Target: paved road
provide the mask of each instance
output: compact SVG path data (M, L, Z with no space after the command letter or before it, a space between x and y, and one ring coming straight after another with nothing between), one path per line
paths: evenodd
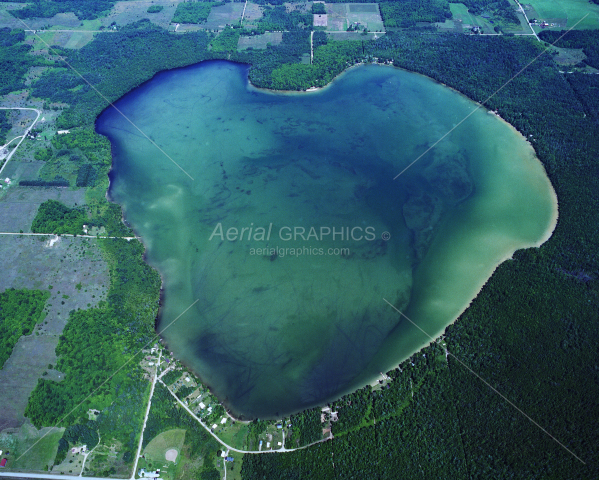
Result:
M143 436L146 426L148 416L150 411L152 398L154 391L156 382L158 378L158 367L160 364L162 352L160 349L158 360L156 364L156 368L154 374L146 412L143 423L142 431L140 437L139 441L138 448L132 473L131 480L134 480L136 476L137 468L138 463L141 452L143 440Z
M524 16L526 20L526 21L530 28L532 32L532 36L533 34L537 40L537 41L541 42L541 41L534 30L534 29L530 23L530 22L526 14L524 9L518 0L515 0L521 12Z
M61 480L80 480L83 478L87 480L107 480L106 478L98 477L82 477L74 475L47 474L43 473L29 473L7 472L0 472L0 477L31 479L38 479Z
M63 30L56 30L52 29L48 30L40 29L35 30L31 29L26 29L23 31L28 32L30 32L36 34L43 33L66 32L78 32L97 33L116 32L116 30L109 29L103 30L85 30L81 29Z
M60 237L72 237L91 238L95 239L99 238L112 239L119 238L123 239L128 240L136 239L138 237L127 237L105 236L83 235L66 234L62 234L58 235L50 233L26 233L4 232L0 232L0 235L25 236L53 236L57 238Z
M37 117L27 129L18 144L12 150L8 155L3 164L0 168L0 175L20 145L27 136L32 128L37 122L39 118L43 111L33 108L19 107L0 107L1 110L31 110L37 112Z
M326 438L301 447L289 449L285 448L285 434L283 430L283 436L282 447L276 450L268 450L260 451L262 450L255 451L243 450L237 449L227 444L211 431L211 429L198 417L194 414L192 410L179 399L162 380L158 380L167 388L169 392L186 411L197 421L222 445L229 449L240 453L255 454L260 454L288 452L304 449L321 442L327 441L333 438L332 434Z

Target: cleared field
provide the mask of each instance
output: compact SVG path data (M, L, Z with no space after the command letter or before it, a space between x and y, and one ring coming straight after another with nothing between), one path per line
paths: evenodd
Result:
M37 29L51 27L61 27L70 29L79 27L82 23L72 12L66 13L60 13L50 18L37 18L27 19L22 22L8 13L9 10L16 10L22 8L25 4L12 4L0 3L0 28L8 27L9 28L16 28ZM26 28L23 24L23 22L28 26Z
M494 25L489 22L490 21L479 16L475 16L468 12L468 8L462 3L450 3L450 8L453 18L452 20L448 20L443 23L438 23L439 28L443 30L452 30L459 33L465 30L468 30L474 27L479 27L483 33L494 33Z
M172 461L173 455L175 458L174 463L176 463L181 452L184 443L186 431L183 429L174 429L163 432L150 441L150 442L143 451L147 461L152 462L167 462L167 452L169 457Z
M374 33L370 32L365 35L360 32L327 32L327 37L328 41L343 41L348 40L353 41L374 40L386 34L384 33Z
M117 2L107 16L101 19L102 25L109 26L113 21L120 25L126 25L138 21L143 18L147 18L153 23L167 29L173 17L176 9L181 0L156 0L152 1L142 0L140 1L125 1ZM162 6L163 10L157 13L147 13L147 8L153 5L156 6Z
M85 32L82 31L78 32L71 32L69 38L64 46L71 49L77 49L81 48L88 43L92 41L94 34L90 32Z
M216 29L221 29L228 25L233 25L238 23L241 19L244 7L244 3L228 3L224 5L212 8L206 22L201 25L203 28L211 30Z
M259 20L263 16L262 11L258 4L248 2L247 5L244 16L244 25L253 21Z
M18 427L25 422L23 415L28 398L43 373L47 372L45 378L59 380L60 372L48 368L49 364L56 365L55 348L67 320L69 311L94 306L104 298L109 281L107 266L94 240L81 238L61 238L50 246L49 237L0 236L0 256L3 260L3 273L0 277L0 291L10 288L50 289L51 295L46 304L47 315L44 321L36 327L34 333L20 338L0 373L0 406L0 428Z
M228 419L226 428L224 429L218 434L219 438L229 445L235 448L242 449L246 446L247 441L248 425L243 423L237 422L232 424L230 419Z
M282 41L282 32L268 32L262 35L248 36L240 36L238 43L238 50L244 50L248 48L261 49L266 49L268 44L275 45L279 45Z
M532 7L538 15L537 20L542 20L551 23L560 24L560 28L571 28L587 14L589 15L574 28L579 29L588 29L599 28L599 5L591 3L587 0L530 0L526 3Z
M565 48L551 47L559 53L553 57L554 61L559 65L564 66L568 66L577 64L583 61L587 56L583 53L583 49L569 49Z
M81 205L85 202L85 193L83 189L73 190L58 188L26 187L11 186L0 202L0 232L10 232L19 233L21 230L26 233L31 232L31 225L40 204L49 199L57 200L71 207L76 204ZM21 178L33 176L24 174L28 166L32 171L40 167L39 162L29 164L14 164L15 169L8 169L12 166L10 162L4 172L11 178Z
M38 431L32 425L24 425L19 429L9 433L3 432L0 436L0 450L4 451L8 450L12 453L6 457L9 461L6 467L11 468L38 471L43 471L45 467L51 466L58 447L58 442L62 435L64 430L63 428L56 429L44 428ZM26 454L18 458L30 448L31 448Z
M359 25L366 28L371 31L384 32L383 22L379 11L378 4L374 3L369 4L326 4L327 17L327 31L345 31L351 25Z
M17 435L17 450L14 458L15 460L31 447L31 449L11 466L14 468L29 470L43 470L46 466L51 467L58 448L58 441L62 436L64 428L56 429L44 428L38 431L32 426L24 424ZM50 432L45 436L46 432Z

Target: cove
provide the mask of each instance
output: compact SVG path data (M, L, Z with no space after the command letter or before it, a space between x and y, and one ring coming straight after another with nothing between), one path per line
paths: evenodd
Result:
M262 92L247 84L247 67L218 60L162 73L116 102L118 107L139 129L110 107L97 119L97 131L109 137L113 147L110 197L124 207L125 217L147 247L147 261L162 274L164 294L158 329L174 354L193 370L238 417L274 418L330 401L373 380L432 340L385 303L389 301L434 338L469 305L496 267L518 249L542 244L550 235L558 218L556 196L530 144L509 125L461 95L425 77L392 68L367 66L351 69L322 91L293 94ZM453 132L432 148L433 144L461 122ZM407 171L394 178L421 155Z

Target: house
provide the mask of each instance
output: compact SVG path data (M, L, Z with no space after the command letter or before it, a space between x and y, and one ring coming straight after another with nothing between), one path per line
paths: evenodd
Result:
M160 470L157 470L153 472L146 472L143 468L139 470L138 476L142 478L152 478L157 479L160 475Z
M233 462L234 460L234 458L232 457L227 456L225 460L228 462Z
M4 458L0 461L0 467L5 467L7 462L7 460L8 459Z

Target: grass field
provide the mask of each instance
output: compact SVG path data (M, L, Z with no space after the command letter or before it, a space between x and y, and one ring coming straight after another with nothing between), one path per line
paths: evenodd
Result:
M230 419L228 419L227 426L222 432L219 432L218 437L222 440L227 444L235 448L239 449L243 449L246 445L246 440L248 429L247 424L236 422L235 424L231 424Z
M494 33L494 26L496 25L490 23L489 20L472 14L468 12L468 8L463 3L450 3L450 8L453 18L443 23L437 24L442 31L450 30L458 33L472 28L473 27L479 27L483 33Z
M240 36L238 43L238 50L244 50L248 48L261 49L266 49L268 44L275 45L279 45L282 41L282 32L268 32L262 35L246 36Z
M6 457L9 461L7 465L8 468L20 469L32 471L44 471L44 468L52 465L57 449L59 440L62 436L64 429L51 430L50 428L45 428L38 431L33 426L26 424L13 434L0 434L0 449L4 451L8 450L12 453Z
M211 8L211 10L207 20L202 26L203 28L211 30L217 30L222 29L227 25L235 25L240 21L244 6L244 3L228 3L224 5Z
M234 458L234 462L225 462L226 476L227 480L242 480L241 474L242 462L244 454L237 452L229 451L229 456Z
M141 0L139 1L125 1L117 2L107 16L101 19L102 25L109 26L113 21L118 25L126 25L147 17L153 23L167 29L173 17L178 4L181 0ZM150 5L162 6L163 10L157 13L147 13L147 10Z
M144 454L148 462L154 462L162 464L166 464L166 460L165 455L167 451L173 449L177 451L178 453L175 463L177 463L184 443L186 430L182 429L174 429L163 432L151 440L144 450Z
M599 5L591 3L587 0L529 0L525 2L532 6L539 16L536 20L544 20L550 23L560 23L560 28L571 28L576 25L575 29L588 29L599 28ZM577 25L576 24L587 14L589 15ZM565 26L561 23L565 21Z

